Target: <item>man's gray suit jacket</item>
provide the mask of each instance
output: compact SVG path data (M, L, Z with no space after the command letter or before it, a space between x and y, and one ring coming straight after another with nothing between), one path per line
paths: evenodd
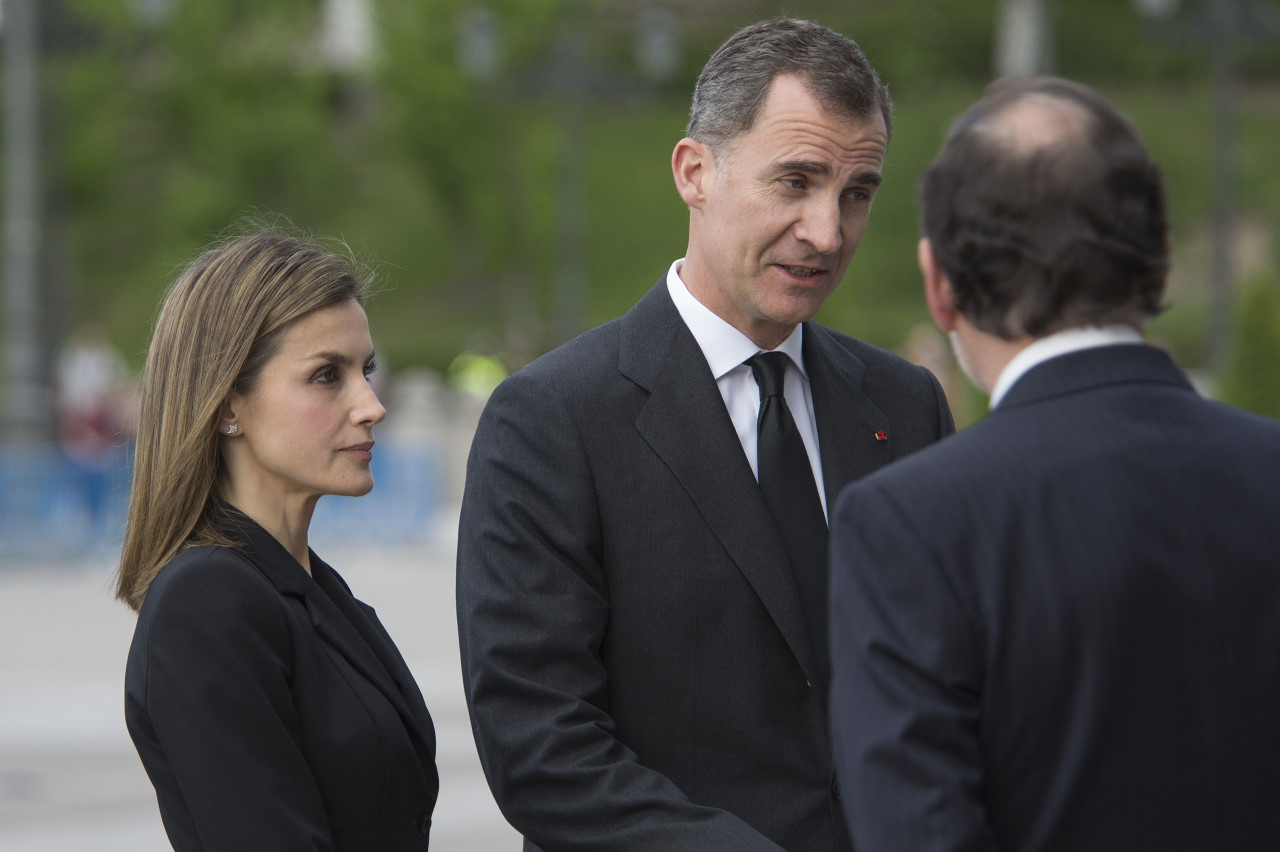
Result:
M706 361L660 281L631 311L544 356L503 383L486 406L471 451L460 525L457 591L463 677L481 763L504 815L525 835L527 848L626 850L848 850L830 754L824 684L818 684L800 599L778 535ZM939 383L926 370L847 336L808 322L803 336L828 498L843 485L954 430Z

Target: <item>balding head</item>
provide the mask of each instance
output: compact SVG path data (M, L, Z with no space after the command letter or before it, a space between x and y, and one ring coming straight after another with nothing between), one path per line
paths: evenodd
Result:
M1159 311L1167 267L1167 218L1162 179L1131 122L1090 88L1066 80L1042 77L1001 80L991 86L977 103L956 120L938 157L920 181L919 194L923 231L954 291L957 309L976 327L1005 339L1042 336L1063 328L1119 322L1138 324Z
M1046 149L1079 147L1085 145L1090 116L1079 104L1056 96L1039 93L1031 93L1004 103L1000 108L972 126L972 132L985 137L993 147L999 147L1011 157L1027 158Z

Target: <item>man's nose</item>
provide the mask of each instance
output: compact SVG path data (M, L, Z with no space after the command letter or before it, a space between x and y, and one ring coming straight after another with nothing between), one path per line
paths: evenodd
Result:
M796 226L796 237L812 246L819 254L830 255L838 251L842 244L840 201L817 197L806 207L803 216Z

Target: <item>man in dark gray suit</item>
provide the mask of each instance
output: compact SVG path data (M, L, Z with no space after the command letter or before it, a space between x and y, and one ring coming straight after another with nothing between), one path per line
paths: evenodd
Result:
M1160 308L1168 259L1166 206L1161 176L1130 121L1089 88L1054 78L1000 81L957 121L919 189L924 234L919 255L930 312L993 407L984 421L843 491L832 519L832 733L855 847L861 850L1251 850L1276 847L1280 832L1280 608L1280 423L1201 398L1165 352L1142 343L1140 329Z
M671 162L677 190L691 212L688 252L625 316L587 333L512 376L492 396L473 442L460 528L457 592L464 681L480 758L501 811L526 836L526 848L625 850L848 850L831 761L826 712L826 501L845 484L952 431L951 418L937 381L921 367L809 321L842 277L865 229L889 136L890 103L882 84L852 40L809 22L777 20L746 27L715 52L699 79L688 135L676 145ZM770 391L762 406L755 371Z

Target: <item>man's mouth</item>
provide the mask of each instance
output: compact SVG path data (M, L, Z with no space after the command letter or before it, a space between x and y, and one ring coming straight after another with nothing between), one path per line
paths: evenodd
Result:
M781 265L781 268L794 276L802 278L811 278L823 273L822 269L797 266Z

